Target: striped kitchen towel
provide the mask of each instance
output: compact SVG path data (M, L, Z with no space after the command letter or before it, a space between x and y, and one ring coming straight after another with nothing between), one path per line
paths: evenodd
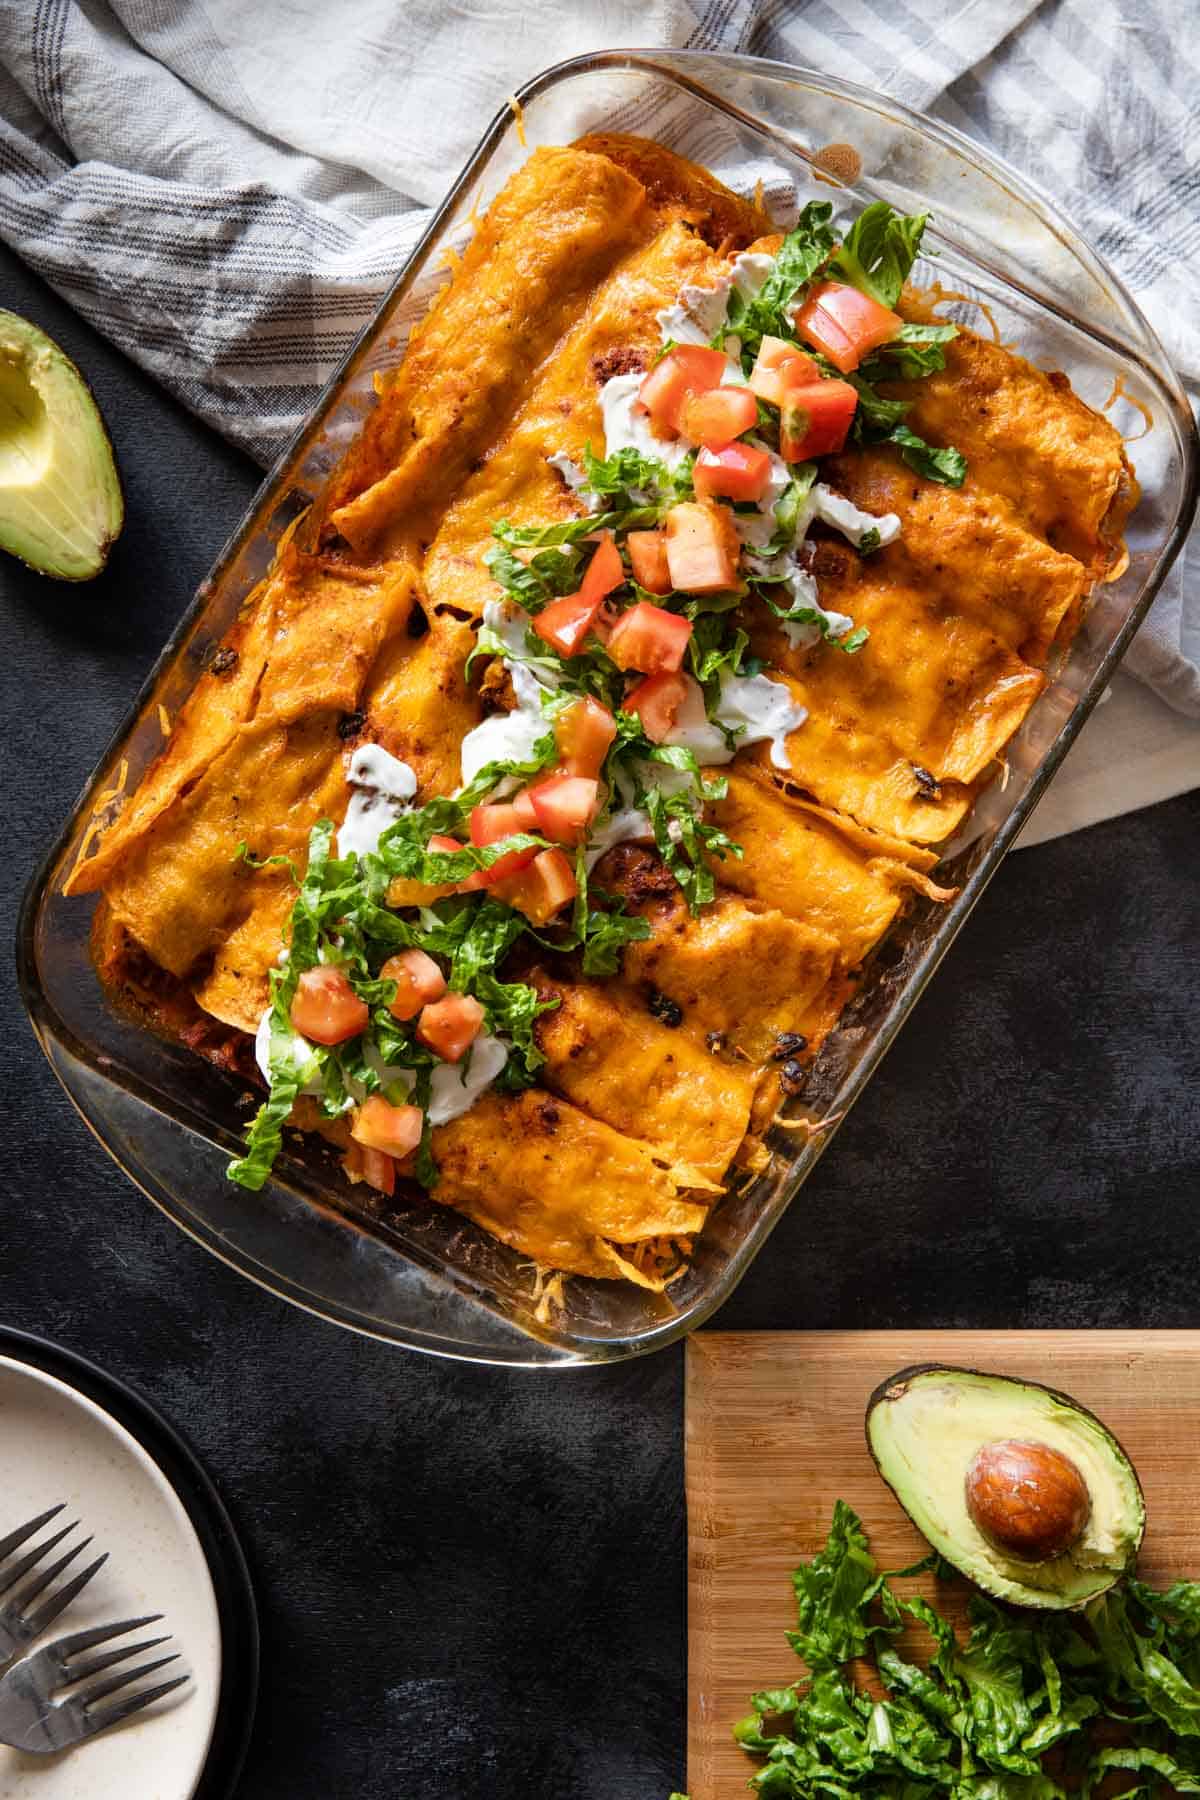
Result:
M154 0L0 0L0 235L99 329L201 416L265 465L278 453L373 310L457 169L504 98L544 65L589 49L637 42L735 49L807 65L883 89L990 145L1049 189L1131 287L1192 387L1200 386L1200 324L1192 289L1200 239L1200 62L1186 0L628 0L357 0L353 8L311 0ZM1125 664L1159 699L1100 709L1088 732L1107 739L1107 771L1140 767L1140 781L1086 782L1086 796L1059 830L1200 784L1200 688L1200 540L1193 539Z

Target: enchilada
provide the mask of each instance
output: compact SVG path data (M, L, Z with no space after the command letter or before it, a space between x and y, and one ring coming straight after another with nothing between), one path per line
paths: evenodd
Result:
M877 944L915 893L940 898L936 860L1044 684L1046 660L1078 621L1089 587L1116 567L1135 485L1116 432L1057 379L931 313L896 277L896 244L914 237L877 220L839 242L819 204L782 240L758 211L657 146L611 136L533 155L499 198L320 503L290 538L182 711L161 756L70 885L103 894L95 945L105 979L198 1048L244 1071L253 1037L269 1092L235 1175L251 1188L265 1178L288 1118L329 1138L352 1180L429 1194L545 1267L660 1285L670 1278L733 1170L753 1165L774 1110L798 1085ZM865 315L866 335L846 349L837 332Z

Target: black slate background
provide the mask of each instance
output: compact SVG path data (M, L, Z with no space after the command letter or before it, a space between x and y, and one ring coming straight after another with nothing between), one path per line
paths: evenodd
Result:
M0 1318L84 1352L144 1391L199 1447L240 1528L256 1579L264 1634L264 1673L257 1725L241 1793L257 1800L661 1800L682 1777L685 1674L680 1352L592 1374L510 1374L410 1357L319 1323L235 1277L171 1227L96 1148L53 1081L24 1019L8 956L3 961ZM1200 792L1009 859L854 1117L717 1323L726 1328L1191 1326L1200 1321L1200 894ZM6 561L0 569L5 917L162 643L256 487L257 471L167 400L11 259L0 256L1 303L38 319L86 369L112 429L125 477L129 523L104 578L81 591L45 582Z

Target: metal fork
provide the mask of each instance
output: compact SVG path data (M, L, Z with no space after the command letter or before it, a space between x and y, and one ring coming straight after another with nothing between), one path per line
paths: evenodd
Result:
M34 1609L32 1604L93 1540L89 1536L28 1582L24 1580L79 1523L73 1522L24 1555L10 1568L5 1567L6 1560L43 1526L64 1509L62 1504L52 1507L0 1540L0 1655L0 1668L47 1628L91 1580L107 1559L106 1553L97 1558Z
M122 1661L168 1641L169 1634L116 1648L76 1663L73 1659L102 1643L162 1619L161 1613L89 1629L61 1638L15 1663L0 1680L0 1743L34 1754L58 1752L96 1735L141 1710L190 1680L188 1672L130 1695L113 1705L94 1712L96 1705L125 1686L179 1659L177 1653L158 1658L57 1698L59 1690L79 1684Z

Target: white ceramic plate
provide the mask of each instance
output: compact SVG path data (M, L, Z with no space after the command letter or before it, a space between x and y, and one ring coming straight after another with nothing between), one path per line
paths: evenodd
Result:
M192 1678L187 1685L94 1741L53 1756L31 1756L0 1746L0 1800L190 1800L202 1775L214 1727L221 1677L221 1637L216 1598L206 1556L186 1510L161 1469L125 1427L88 1398L48 1373L0 1355L0 1536L61 1501L68 1508L30 1543L77 1518L81 1527L57 1552L90 1533L95 1541L68 1573L106 1550L110 1558L74 1603L54 1621L45 1640L103 1623L161 1611L165 1618L136 1637L171 1633L175 1641L149 1653L150 1659L177 1649ZM177 1672L173 1664L154 1679L163 1680Z

